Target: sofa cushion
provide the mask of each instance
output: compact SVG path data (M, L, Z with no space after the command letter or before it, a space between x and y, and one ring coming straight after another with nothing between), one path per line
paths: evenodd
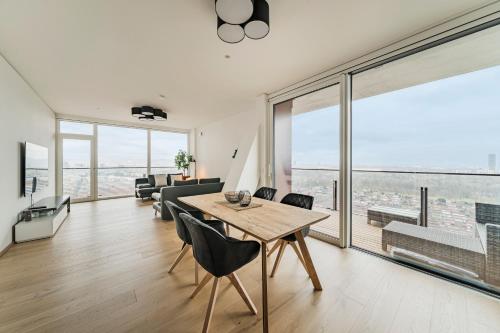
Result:
M138 184L136 188L140 189L147 188L152 188L153 186L148 183L146 184Z
M160 192L155 192L151 194L151 198L157 201L160 201L161 200L161 196Z
M167 186L167 176L164 174L156 174L158 175L154 175L155 185L155 186L160 187Z
M175 180L173 184L173 186L180 186L193 185L197 185L198 183L198 179L191 179L189 180Z
M203 178L205 179L201 178L203 179L199 179L199 184L205 184L214 183L218 183L220 182L220 178Z
M174 174L168 174L167 177L167 184L168 186L172 186L175 180L183 180L183 177L182 179L183 174L181 173L178 173Z
M148 175L148 181L150 185L154 187L155 186L155 182L154 175Z

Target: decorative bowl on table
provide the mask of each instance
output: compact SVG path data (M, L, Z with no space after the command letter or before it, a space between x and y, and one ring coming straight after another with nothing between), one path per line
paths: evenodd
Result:
M240 202L239 191L227 191L229 192L225 192L224 195L226 200L231 203L236 203Z
M249 206L251 202L252 196L250 192L246 190L244 191L240 191L239 195L240 201L240 206L245 207Z

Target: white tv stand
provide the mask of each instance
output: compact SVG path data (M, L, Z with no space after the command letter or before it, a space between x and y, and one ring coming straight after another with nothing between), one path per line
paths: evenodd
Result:
M56 196L47 198L35 203L35 206L45 206L45 208L34 211L33 209L32 214L41 214L38 216L34 216L31 221L21 221L14 226L15 242L17 243L40 239L53 237L68 215L70 211L70 196Z

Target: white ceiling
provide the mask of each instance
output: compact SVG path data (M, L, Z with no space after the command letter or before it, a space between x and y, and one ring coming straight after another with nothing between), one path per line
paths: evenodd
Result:
M131 122L130 107L145 104L163 108L169 113L169 120L161 124L170 127L189 128L239 112L253 109L257 95L268 93L345 62L469 10L491 2L482 0L449 0L445 1L425 0L270 0L271 32L265 39L256 41L247 39L237 44L226 44L219 40L216 33L216 19L213 0L0 0L0 52L34 88L56 113Z

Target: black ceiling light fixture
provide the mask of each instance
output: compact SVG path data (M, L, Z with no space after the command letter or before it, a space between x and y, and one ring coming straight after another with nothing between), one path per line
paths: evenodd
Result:
M237 43L244 39L245 35L252 39L260 39L266 37L270 30L269 25L269 6L266 0L215 0L215 8L217 16L217 34L222 41L229 43Z
M154 108L150 106L143 106L141 107L133 107L131 108L131 112L132 116L137 118L142 121L155 121L153 120L163 121L167 120L167 114L163 110Z

